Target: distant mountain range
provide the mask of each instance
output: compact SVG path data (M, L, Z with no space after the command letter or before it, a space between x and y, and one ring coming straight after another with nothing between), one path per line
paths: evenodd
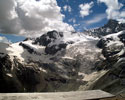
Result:
M93 29L87 30L86 29L85 33L95 35L101 37L99 36L104 36L110 34L116 33L120 31L125 30L125 23L122 23L112 19L111 18L108 22L108 23L101 27Z

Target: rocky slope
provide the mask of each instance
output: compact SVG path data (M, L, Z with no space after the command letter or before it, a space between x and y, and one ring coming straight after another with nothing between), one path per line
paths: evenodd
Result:
M85 84L86 82L82 80L83 76L79 73L84 73L84 76L85 75L92 72L92 70L91 70L95 63L96 59L98 59L99 58L95 56L101 51L99 49L95 47L95 45L98 39L88 36L85 35L79 36L79 34L66 33L62 33L55 31L51 31L35 39L27 39L21 42L11 44L1 43L0 44L0 69L1 73L0 78L1 85L0 86L1 89L0 92L40 92L61 91L65 91L78 90L79 86ZM93 51L92 48L96 48ZM67 37L68 34L68 39Z
M110 35L108 35L104 37L98 42L97 46L101 48L102 49L102 53L106 59L105 59L102 64L101 62L99 65L99 69L101 70L104 69L108 70L106 74L100 79L95 84L99 86L98 84L102 84L101 87L101 89L112 92L112 93L119 92L123 92L121 91L125 92L125 31L123 31ZM102 69L100 69L100 66L103 66ZM102 43L102 46L100 46L100 43ZM108 76L108 80L107 78ZM103 81L103 85L102 83ZM103 65L100 65L101 64ZM97 66L98 68L98 65ZM96 87L97 89L97 86Z
M92 89L102 89L102 90L116 94L118 94L124 92L125 94L125 36L125 31L122 31L120 32L105 36L106 37L101 38L97 44L97 48L98 47L102 49L102 53L105 59L101 61L98 61L95 66L95 69L101 72L101 71L105 71L105 72L102 76L97 79L95 77L96 81L90 80L85 86L81 87L83 86L80 87L85 90Z
M4 43L0 43L0 84L1 82L0 88L0 92L45 92L66 91L96 89L102 89L109 92L113 93L117 93L121 92L125 90L124 78L125 78L124 72L125 54L125 31L121 31L113 34L111 30L111 35L104 36L101 38L91 36L81 33L64 33L55 31L51 31L46 33L39 37L32 39L28 38L23 41L17 43L9 44Z

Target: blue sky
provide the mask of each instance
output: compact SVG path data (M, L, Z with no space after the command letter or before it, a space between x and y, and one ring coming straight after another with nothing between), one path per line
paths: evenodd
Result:
M20 36L12 34L4 34L0 33L1 38L2 37L6 37L8 41L16 43L14 42L18 42L24 40L26 38L24 36Z
M108 7L104 4L106 3L101 2L103 3L99 3L98 0L57 0L58 4L63 10L61 11L65 16L64 22L66 22L72 25L73 26L75 24L78 24L78 27L77 25L75 26L74 27L76 31L82 31L85 29L83 28L88 29L99 27L100 27L107 23L108 19L107 17L106 10ZM91 3L89 2L93 2L93 5L90 10L91 10L91 13L89 15L84 17L80 17L80 12L79 12L80 10L79 5L82 4ZM64 11L63 7L66 5L70 6L72 10L70 11L72 12ZM119 0L118 2L123 4L123 8L122 6L120 10L124 10L125 12L125 1L123 0ZM95 20L93 19L97 20L96 19L98 20L94 22L90 24L85 23L91 20ZM70 22L68 21L72 18L76 20L76 22L74 23L72 21ZM97 19L99 16L99 20ZM105 0L101 0L103 1Z
M43 27L43 30L48 29L54 29L51 27L57 27L57 28L65 26L65 27L69 27L68 25L70 25L77 31L81 31L81 32L86 29L97 28L95 27L100 27L107 23L108 19L114 19L125 22L125 1L123 0L48 0L44 1L40 0L27 0L27 2L24 0L27 3L21 8L22 7L18 7L18 9L20 8L21 10L15 11L15 14L9 16L13 17L12 18L17 15L19 16L16 18L16 16L14 20L16 20L14 23L13 20L10 20L11 18L0 19L0 21L5 20L5 22L3 21L3 22L5 25L2 26L1 22L0 25L0 30L4 30L0 32L0 36L5 37L10 41L13 42L17 42L25 39L26 35L31 36L35 34L40 31L37 29L42 29ZM62 15L66 17L63 17L63 21L64 22L59 21L62 19L61 17ZM56 3L55 2L58 4L55 7L51 5ZM19 1L16 1L18 5L23 0ZM16 9L17 9L16 7L12 2L13 6L12 7ZM5 8L3 9L4 11L13 12L10 10L4 10ZM44 19L45 17L44 15L43 17L44 12L46 14L46 19ZM37 13L40 18L36 18ZM29 19L29 16L27 17L28 14L33 16L31 16ZM2 16L0 15L0 18L5 18ZM40 22L41 22L43 21L43 23L37 24ZM24 33L23 36L21 32L25 32ZM8 4L8 2L3 3L6 4ZM5 5L3 6L7 8L7 6ZM1 4L3 4L2 3L1 0L0 1ZM0 9L2 8L2 5L1 5L0 6L1 7ZM39 10L37 11L35 13L35 10ZM46 20L49 22L44 22ZM55 24L54 23L57 21L57 23ZM8 33L9 34L4 34L4 33ZM19 20L18 22L17 19L18 18ZM54 20L53 22L52 24L52 20ZM51 26L51 25L55 25L55 26ZM20 32L21 34L22 36L20 36ZM29 7L26 9L24 8ZM7 22L6 22L6 20L9 21ZM6 23L9 23L7 25L6 24ZM53 9L49 9L52 8L54 8ZM0 10L0 13L1 11L3 10ZM21 12L22 9L23 12ZM54 12L53 10L54 10L56 11ZM51 15L48 14L52 13L51 14ZM49 17L53 16L52 17L52 18ZM69 24L67 25L65 23ZM40 5L43 4L42 6ZM60 8L61 10L58 9ZM31 14L34 13L33 15ZM28 22L29 24L26 23ZM49 24L44 24L47 23ZM8 0L4 0L6 1ZM11 0L13 1L15 0ZM42 11L41 9L42 7ZM11 24L12 22L12 26ZM15 36L14 34L15 32Z
M99 22L88 25L87 26L85 22L94 18L95 17L97 17L99 15L104 15L105 17L105 12L106 8L105 4L102 3L98 4L96 0L57 0L59 6L63 9L63 8L65 5L69 5L71 7L72 11L70 12L62 10L62 12L65 16L64 22L66 22L72 25L77 24L79 25L75 27L74 27L77 31L81 31L84 29L82 28L86 28L88 29L102 26L107 22L107 18L106 17L100 21ZM80 9L79 6L80 4L91 3L89 2L94 2L94 4L92 8L91 9L92 11L90 15L83 17L85 18L81 17L80 16L80 11L79 13ZM71 22L68 21L72 18L76 20L76 21L75 23Z

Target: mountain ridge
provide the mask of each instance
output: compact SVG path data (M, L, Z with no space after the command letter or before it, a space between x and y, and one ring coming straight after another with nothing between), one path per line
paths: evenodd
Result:
M98 28L87 30L84 32L91 35L99 36L97 37L104 36L110 34L119 32L120 31L125 30L125 23L122 23L118 21L112 19L108 19L110 20L103 26Z
M40 92L71 91L82 90L101 89L115 94L119 92L124 90L124 86L119 86L121 83L121 79L124 79L124 75L120 74L123 70L124 64L125 46L124 48L125 40L125 31L123 30L116 33L112 33L108 35L104 36L94 36L89 33L85 34L87 33L58 32L54 30L48 32L37 38L33 39L26 39L20 42L10 44L4 43L0 43L0 77L0 81L2 85L0 86L1 90L0 92ZM106 84L107 77L109 78ZM122 90L119 89L123 88ZM117 24L120 25L122 24Z

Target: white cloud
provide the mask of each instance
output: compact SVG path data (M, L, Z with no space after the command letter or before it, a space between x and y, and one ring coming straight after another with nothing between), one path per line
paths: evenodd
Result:
M72 18L67 21L71 22L76 23L76 19L74 18Z
M69 5L65 5L63 8L65 12L66 11L71 12L72 10L70 6Z
M79 5L80 11L80 16L83 17L87 16L93 11L90 10L92 7L94 3L95 2L91 2L89 3L81 4Z
M97 14L97 15L90 19L91 20L87 20L86 19L85 24L89 25L97 23L101 21L106 18L106 14Z
M98 0L99 3L105 3L105 4L107 7L106 12L108 16L107 15L108 19L115 19L121 21L121 22L125 22L125 11L124 10L120 11L120 10L123 6L123 4L118 2L118 0Z
M76 23L76 19L73 19L73 23Z
M40 1L32 0L0 0L0 32L3 33L17 34L29 36L34 36L39 35L43 32L50 31L50 30L67 31L73 30L73 27L68 24L63 22L64 15L60 13L61 8L58 6L56 0L38 0Z
M0 42L6 43L10 43L10 41L5 37L0 36Z
M81 24L75 24L72 26L76 27L80 25Z

